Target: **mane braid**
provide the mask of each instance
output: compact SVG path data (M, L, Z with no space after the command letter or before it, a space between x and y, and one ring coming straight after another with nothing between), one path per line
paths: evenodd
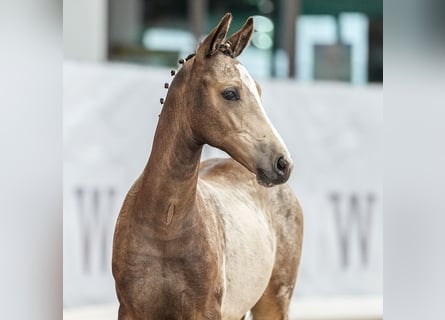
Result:
M194 53L189 54L185 59L185 61L187 61L196 55L195 51Z

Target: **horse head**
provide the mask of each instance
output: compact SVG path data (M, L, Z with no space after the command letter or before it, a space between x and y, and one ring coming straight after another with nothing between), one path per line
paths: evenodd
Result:
M226 37L232 17L228 12L222 19L216 28L206 37L198 47L194 56L187 59L181 71L186 73L185 78L186 87L183 98L188 107L184 112L196 141L201 144L207 143L224 151L254 174L261 185L269 187L278 184L285 183L289 178L293 164L289 153L280 136L271 123L264 110L261 99L261 88L240 62L236 59L249 44L253 34L254 28L253 17L248 18L243 27L227 39Z

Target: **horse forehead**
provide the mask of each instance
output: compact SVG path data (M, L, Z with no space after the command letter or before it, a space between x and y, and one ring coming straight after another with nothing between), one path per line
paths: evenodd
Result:
M223 61L218 64L217 68L217 72L220 77L228 79L232 79L239 78L239 73L235 63L230 63L226 61Z
M241 79L245 82L250 83L254 83L254 81L252 77L250 75L247 70L241 63L237 63L235 66L239 73Z
M246 68L240 63L239 63L235 65L239 73L239 77L243 83L255 97L258 103L260 103L260 99L256 82L248 72Z
M217 61L213 67L207 69L213 77L216 77L223 81L238 79L242 81L251 91L256 92L257 83L251 76L248 72L246 68L238 61L234 59L227 61L227 59L222 59Z

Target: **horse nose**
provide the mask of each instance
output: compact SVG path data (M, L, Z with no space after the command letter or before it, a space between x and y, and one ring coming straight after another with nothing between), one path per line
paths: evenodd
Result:
M275 169L279 176L285 176L289 174L290 166L289 160L287 160L282 156L280 156L277 160L275 164Z

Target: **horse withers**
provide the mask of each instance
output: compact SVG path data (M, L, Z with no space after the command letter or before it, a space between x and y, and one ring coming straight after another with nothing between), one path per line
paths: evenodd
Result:
M148 163L127 194L117 221L114 238L112 267L119 303L119 319L168 320L172 319L195 320L240 320L250 310L254 319L287 319L289 306L296 279L302 249L303 218L301 209L295 196L287 184L293 165L289 152L265 113L262 105L260 87L236 59L249 43L254 30L253 19L249 18L241 29L226 39L232 15L228 13L198 47L196 53L186 59L170 85L157 126ZM205 143L227 152L234 159L213 159L200 163L202 148Z

